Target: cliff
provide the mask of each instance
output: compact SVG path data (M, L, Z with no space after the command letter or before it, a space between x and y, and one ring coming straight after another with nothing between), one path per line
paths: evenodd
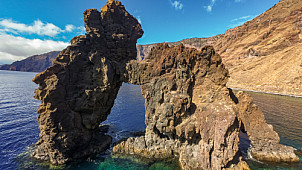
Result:
M203 46L208 45L213 45L216 50L221 56L223 61L230 72L231 77L228 83L228 87L249 90L253 90L277 93L297 95L302 96L302 47L302 0L282 0L273 7L254 19L245 23L241 26L228 30L223 34L208 38L199 38L187 39L173 43L169 43L170 45L181 44L187 47L193 47L199 49ZM147 45L138 45L138 53L141 58L147 56L151 48ZM156 46L153 43L151 47Z
M140 61L136 61L136 42L143 34L141 26L135 18L127 12L121 2L114 0L108 0L106 5L99 11L95 9L89 9L83 14L87 33L73 38L70 46L63 50L53 62L53 66L36 76L33 81L40 86L35 91L35 98L41 100L41 104L37 112L39 113L38 121L41 135L32 157L56 164L64 164L104 150L111 144L111 137L100 131L99 124L105 120L110 113L119 89L123 82L141 85L142 93L145 98L145 114L146 132L144 136L129 139L120 143L113 148L113 152L120 154L134 154L153 159L164 159L170 157L177 157L183 169L219 169L237 166L246 167L246 163L241 160L241 152L239 148L239 130L246 132L251 142L251 153L255 159L262 161L285 162L298 162L299 158L295 155L292 147L280 145L278 134L274 131L272 126L267 124L260 109L252 103L252 98L242 92L235 94L225 86L229 78L229 73L222 62L220 55L215 52L213 47L206 46L199 50L179 45L170 47L166 44L160 44L153 48L146 59Z
M215 48L222 57L230 71L232 77L228 84L231 87L253 90L273 92L298 95L302 95L302 9L302 0L282 0L273 7L254 19L245 23L243 25L227 31L221 38L216 41Z
M39 55L35 55L27 58L23 60L14 62L11 64L2 65L0 66L0 70L22 71L27 72L41 72L45 70L49 67L52 66L52 61L58 56L59 52L60 51L54 51L52 52L51 52Z

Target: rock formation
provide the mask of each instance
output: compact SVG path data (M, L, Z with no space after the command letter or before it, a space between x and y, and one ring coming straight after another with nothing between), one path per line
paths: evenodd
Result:
M292 147L280 145L278 134L273 130L272 126L267 124L263 114L256 105L252 105L252 98L241 92L235 95L226 85L228 78L228 72L223 65L220 57L211 46L206 46L200 51L182 45L171 47L166 44L161 44L152 49L148 57L142 61L130 61L126 68L128 72L125 77L127 77L129 83L141 85L143 95L147 101L145 105L146 111L145 122L147 126L145 136L134 138L129 138L113 148L114 153L135 154L149 158L166 158L178 156L181 166L186 169L218 169L227 168L239 162L241 153L238 147L239 140L238 136L240 130L246 132L251 142L251 153L254 158L261 161L286 162L298 162L299 158L295 155Z
M62 164L75 159L95 153L97 153L106 148L111 142L111 137L100 133L98 129L100 122L106 120L114 103L114 100L123 81L123 72L127 60L136 59L136 40L142 36L143 32L140 25L136 19L126 11L119 1L109 0L105 6L99 11L95 9L90 9L84 12L84 18L87 34L72 38L70 46L63 50L53 62L53 66L36 76L33 81L39 85L39 89L35 90L35 98L41 100L42 102L37 112L40 114L38 119L41 137L36 144L37 148L32 156L36 158L49 161L54 164Z
M271 125L266 124L263 114L252 102L251 98L243 93L235 94L225 86L229 77L228 71L222 63L221 58L210 45L198 50L181 45L170 47L166 44L160 44L153 49L144 61L136 61L136 40L142 36L143 32L140 25L135 18L128 13L120 2L115 0L108 0L107 4L99 11L92 9L86 11L84 18L87 34L73 38L70 46L63 50L53 62L53 66L36 76L33 81L40 86L35 92L35 97L42 101L38 111L39 115L38 119L41 136L36 145L36 149L32 156L56 164L62 164L104 150L111 142L111 138L99 131L99 124L105 120L109 114L119 89L123 82L141 85L146 107L145 122L147 126L145 135L137 138L130 138L114 147L112 152L126 154L136 154L144 157L162 159L177 156L182 167L186 169L219 169L233 167L239 162L238 166L245 167L246 163L241 162L238 135L240 130L246 131L251 141L252 149L251 153L257 160L295 162L299 161L292 148L280 145L278 135L273 130Z

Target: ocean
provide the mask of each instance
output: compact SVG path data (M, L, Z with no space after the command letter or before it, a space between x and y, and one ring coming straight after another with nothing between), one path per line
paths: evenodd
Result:
M170 170L179 169L177 161L173 160L154 161L146 160L133 156L118 157L111 155L110 150L80 162L76 162L65 166L56 167L30 158L29 156L32 149L32 145L39 140L39 129L36 119L38 115L36 111L41 102L33 98L35 90L38 86L31 81L37 73L5 71L0 71L0 165L0 169L82 169L161 169ZM254 97L255 103L263 110L268 123L273 124L275 130L279 133L282 144L293 146L298 149L302 149L302 99L290 97L248 92ZM143 133L145 128L144 117L145 110L144 105L144 99L141 93L139 86L128 84L123 84L111 112L106 121L102 123L110 126L108 134L113 137L113 142ZM302 163L294 164L270 164L257 162L250 159L246 158L252 169L302 169Z

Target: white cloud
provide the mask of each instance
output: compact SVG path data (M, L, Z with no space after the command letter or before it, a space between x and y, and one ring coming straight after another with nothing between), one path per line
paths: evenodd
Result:
M79 26L81 27L76 27L77 31L78 30L77 34L85 34L86 32L86 28L83 26Z
M0 65L4 64L8 64L12 63L12 62L17 60L24 59L24 57L21 57L13 55L8 53L2 52L0 52Z
M71 32L77 29L79 30L83 29L79 27L75 27L74 25L69 24L65 26L65 29L62 29L55 25L51 23L44 23L41 21L39 19L34 21L31 25L27 25L23 23L19 23L10 19L2 19L0 22L0 28L1 30L9 33L18 34L23 33L32 34L36 34L40 36L45 36L54 37L61 33L67 32Z
M141 17L139 16L137 16L137 19L140 24L142 24Z
M208 5L203 7L209 12L211 12L216 1L217 0L211 0L211 3Z
M213 6L215 5L216 1L217 0L211 0L210 4L206 6L203 7L205 8L207 12L212 12ZM244 0L233 0L236 2L241 2Z
M43 22L39 20L33 21L35 22L31 25L27 25L22 23L18 23L10 19L4 19L0 21L0 25L3 27L6 32L10 32L14 33L15 32L33 34L44 35L51 36L55 36L61 32L63 31L58 27L51 23L43 23Z
M52 51L60 51L65 48L69 45L69 43L60 41L47 40L35 39L27 39L22 37L10 35L4 33L0 31L0 63L6 63L8 64L14 61L23 59L30 56L38 54L40 54Z
M256 16L247 15L249 16L244 16L231 20L231 22L239 21L242 20L240 21L244 20L248 20L253 18Z
M246 16L241 16L243 17L236 18L232 20L231 19L231 23L230 27L232 28L242 25L246 22L253 19L257 16L259 15L248 15Z
M72 32L75 28L75 26L70 24L69 24L65 26L65 31L70 32Z
M212 10L212 6L211 5L207 5L209 6L206 6L206 10L209 12L213 11Z
M170 0L171 5L177 10L182 10L183 8L183 3L182 5L181 1L172 1Z

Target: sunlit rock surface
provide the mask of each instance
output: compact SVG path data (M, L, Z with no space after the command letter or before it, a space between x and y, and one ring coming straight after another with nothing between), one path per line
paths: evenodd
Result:
M143 32L140 25L135 18L128 13L119 1L108 0L107 4L102 8L100 12L95 9L86 10L84 18L87 34L75 37L71 41L71 45L61 52L53 62L53 66L36 76L33 81L40 86L35 92L35 97L42 102L38 110L39 115L38 119L41 137L32 156L56 164L61 164L101 152L111 144L111 137L105 134L99 130L99 124L105 120L109 114L120 87L123 82L141 85L142 93L146 100L145 104L146 112L145 116L146 132L144 136L129 139L120 143L113 148L113 152L121 154L136 154L144 157L161 159L178 156L181 167L185 169L219 169L232 167L241 161L241 154L238 146L239 142L238 134L240 130L247 132L252 144L252 155L258 160L294 162L299 161L292 148L278 144L280 139L270 124L266 124L263 114L252 102L252 98L243 93L234 94L226 85L229 75L228 71L224 66L220 57L210 45L198 50L180 45L171 47L166 44L161 44L152 49L148 57L142 61L136 61L136 40L142 36ZM245 166L244 162L239 164Z

